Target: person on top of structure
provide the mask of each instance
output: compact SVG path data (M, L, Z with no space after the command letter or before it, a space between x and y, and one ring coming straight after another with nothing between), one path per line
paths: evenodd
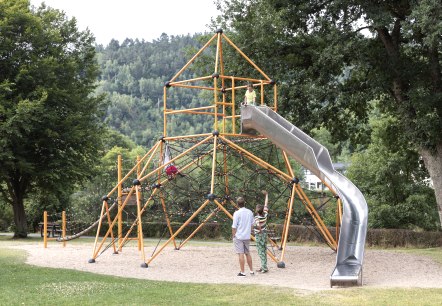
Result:
M256 97L256 93L254 90L253 85L252 83L248 83L247 88L247 90L245 94L244 99L243 105L255 105Z

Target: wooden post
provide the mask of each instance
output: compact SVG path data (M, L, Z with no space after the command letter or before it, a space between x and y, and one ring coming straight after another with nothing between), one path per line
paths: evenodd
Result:
M43 226L44 248L47 248L47 240L48 242L47 237L47 211L44 211L44 218L43 222L44 222Z
M63 243L63 247L67 246L66 245L66 239L65 241L66 233L66 215L65 211L62 211L62 233Z

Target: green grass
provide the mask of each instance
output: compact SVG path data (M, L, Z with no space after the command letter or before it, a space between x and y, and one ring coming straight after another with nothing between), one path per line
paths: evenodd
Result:
M403 249L399 249L396 251L417 255L426 256L431 258L435 261L441 264L442 264L442 248L440 247L438 248L433 248L419 249L411 248Z
M71 270L35 267L25 264L26 253L20 250L7 249L7 246L34 243L41 243L41 239L14 240L0 236L0 305L91 305L95 304L106 305L257 305L410 305L442 305L442 289L377 289L364 287L360 288L336 288L332 290L320 291L306 291L258 286L225 284L221 285L197 284L153 281L99 275L90 273ZM425 251L415 250L418 254L427 255ZM430 251L429 254L440 252L440 250ZM293 277L302 277L302 275L293 275Z

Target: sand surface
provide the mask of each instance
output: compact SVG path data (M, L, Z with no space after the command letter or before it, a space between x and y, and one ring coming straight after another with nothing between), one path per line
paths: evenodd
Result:
M24 250L28 253L27 263L33 265L47 267L73 269L95 273L144 279L181 282L251 284L292 288L313 291L330 289L330 283L329 278L334 268L336 255L332 250L326 247L290 246L286 250L284 258L286 269L277 268L276 263L269 259L269 272L265 274L248 275L244 278L235 276L239 271L237 256L230 245L223 243L214 243L207 246L187 245L177 251L171 246L167 246L149 265L147 269L139 267L142 262L141 254L135 246L126 246L120 254L113 254L112 247L97 258L95 263L88 263L93 251L91 244L69 244L64 248L59 244L50 244L47 249L43 249L43 243L29 245L23 245L15 247ZM391 251L375 250L368 249L365 253L363 275L363 283L365 287L442 288L442 266L431 259L427 257ZM252 247L252 257L255 270L259 268L259 259L255 247ZM153 252L154 246L145 246L146 262Z

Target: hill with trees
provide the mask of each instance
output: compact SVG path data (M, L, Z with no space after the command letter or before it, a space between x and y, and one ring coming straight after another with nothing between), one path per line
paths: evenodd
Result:
M162 135L163 119L163 85L172 78L188 61L196 50L202 46L199 42L201 35L171 36L164 34L159 39L149 42L130 39L124 40L121 44L114 39L105 47L97 46L97 57L101 72L99 79L98 93L106 93L109 100L109 106L106 113L105 120L110 127L130 137L135 143L148 147ZM210 128L202 117L198 116L192 117L172 122L173 128L187 131L189 134L199 133ZM179 107L179 103L197 103L198 94L195 90L187 89L176 90L172 89L168 91L168 98L174 107ZM183 74L183 78L189 79L194 77L192 70L188 69Z

